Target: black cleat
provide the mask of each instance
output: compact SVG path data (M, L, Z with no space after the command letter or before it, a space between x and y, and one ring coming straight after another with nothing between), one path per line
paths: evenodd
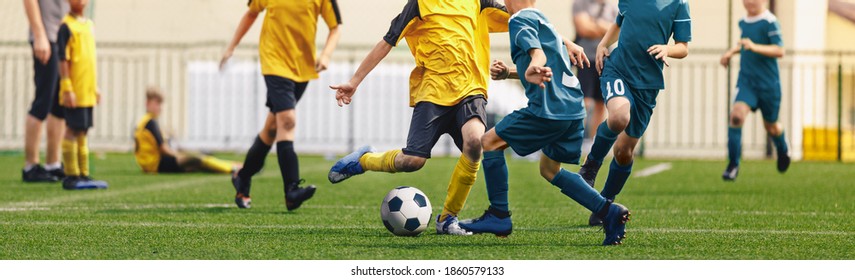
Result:
M244 209L251 208L251 200L250 196L246 194L250 187L250 181L245 181L241 179L237 176L237 172L234 172L232 178L232 183L234 188L236 192L235 198L235 202L238 207Z
M300 184L304 183L304 180L301 180L286 187L285 192L285 198L286 206L288 211L292 211L298 209L302 203L312 198L317 188L313 184L305 187L299 187Z
M594 188L596 178L599 170L602 164L588 158L585 163L581 167L578 173L585 181L590 187Z
M781 173L785 173L788 169L791 163L791 159L789 155L785 154L779 154L777 160L777 170Z
M31 182L29 183L38 182L58 182L60 179L52 175L40 165L35 165L28 171L22 170L22 180L25 182Z
M728 181L735 181L739 171L739 166L737 165L728 165L722 176L723 180Z
M64 179L66 176L65 177L64 167L60 166L59 168L50 170L46 170L49 174L55 177L60 181Z
M592 227L602 226L603 224L603 220L599 217L598 217L596 213L592 213L589 218L588 225Z

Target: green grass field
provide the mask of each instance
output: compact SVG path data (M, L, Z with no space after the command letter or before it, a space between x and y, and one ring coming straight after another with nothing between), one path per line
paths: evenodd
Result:
M828 163L795 163L787 175L778 175L771 161L745 163L737 183L723 183L719 176L724 162L672 161L673 169L647 177L631 179L619 200L633 211L633 219L628 225L628 238L623 246L599 247L603 235L599 229L586 227L588 213L538 176L536 162L510 160L511 205L516 231L506 240L487 235L467 237L436 236L432 224L427 233L415 238L394 237L386 231L379 219L379 205L386 192L397 185L417 186L430 196L435 214L441 208L448 179L456 158L433 158L423 171L411 174L367 174L334 186L325 181L330 162L318 157L301 158L301 171L308 181L320 185L315 198L295 212L286 212L276 158L268 158L266 169L254 180L252 209L237 209L232 203L233 192L228 176L204 174L174 176L140 174L130 154L106 154L92 159L95 177L109 181L110 190L66 192L57 184L24 184L20 182L21 155L8 154L0 156L0 183L5 197L0 204L0 259L851 259L855 258L855 165ZM480 215L487 203L482 174L461 217L468 218ZM665 161L639 160L636 171ZM605 181L605 174L600 174L599 187Z

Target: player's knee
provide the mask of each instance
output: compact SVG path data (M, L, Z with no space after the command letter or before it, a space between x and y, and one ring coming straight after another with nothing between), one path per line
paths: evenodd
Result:
M628 125L630 121L630 117L627 113L627 115L621 115L609 116L608 123L608 127L613 131L624 131Z
M281 129L285 131L293 131L296 127L296 119L294 118L287 117L285 118L281 118L279 123L277 124L279 129Z
M622 165L626 165L632 162L633 160L634 153L634 149L631 147L624 147L616 146L614 150L614 153L615 159L618 163Z
M476 161L480 160L481 155L482 151L482 144L481 139L474 137L469 139L464 140L463 147L463 151L471 160Z
M732 114L730 118L730 123L732 127L740 127L742 126L744 122L744 118L741 116L737 114Z
M551 182L560 171L560 166L555 167L555 166L540 165L540 173L543 178L548 181Z
M765 128L768 134L769 134L773 136L777 136L781 134L782 132L782 130L778 123L765 123Z
M266 129L261 133L263 133L269 141L265 141L267 142L271 141L275 139L277 134L277 130L275 126L271 126L271 127L264 128Z
M406 172L414 172L419 170L424 167L425 163L426 163L427 159L419 157L408 156L404 156L400 162L401 164L399 171Z

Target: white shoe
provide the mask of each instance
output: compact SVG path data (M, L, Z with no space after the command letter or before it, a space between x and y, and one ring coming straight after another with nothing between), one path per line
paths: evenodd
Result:
M472 233L465 230L460 227L457 217L449 215L443 222L440 222L439 219L442 215L438 215L436 219L436 232L441 235L443 234L452 235L465 236L472 235Z

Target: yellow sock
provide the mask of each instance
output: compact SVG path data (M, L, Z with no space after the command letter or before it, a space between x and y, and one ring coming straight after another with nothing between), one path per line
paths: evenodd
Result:
M89 155L88 140L86 135L82 135L77 138L77 147L79 170L81 176L89 176L90 174Z
M467 199L471 189L475 182L477 177L477 173L480 167L480 162L472 162L466 155L461 155L459 160L456 165L449 184L443 210L439 220L444 221L449 215L456 216L463 208Z
M78 162L78 146L76 140L63 139L61 144L62 152L62 160L64 167L64 171L67 176L80 176L80 172Z
M222 160L214 157L208 156L203 156L201 159L202 170L203 169L206 171L218 173L229 174L234 170L235 163L228 161Z
M383 153L367 153L362 156L359 161L365 171L378 171L392 173L398 172L395 166L395 158L403 151L399 150L393 150Z

